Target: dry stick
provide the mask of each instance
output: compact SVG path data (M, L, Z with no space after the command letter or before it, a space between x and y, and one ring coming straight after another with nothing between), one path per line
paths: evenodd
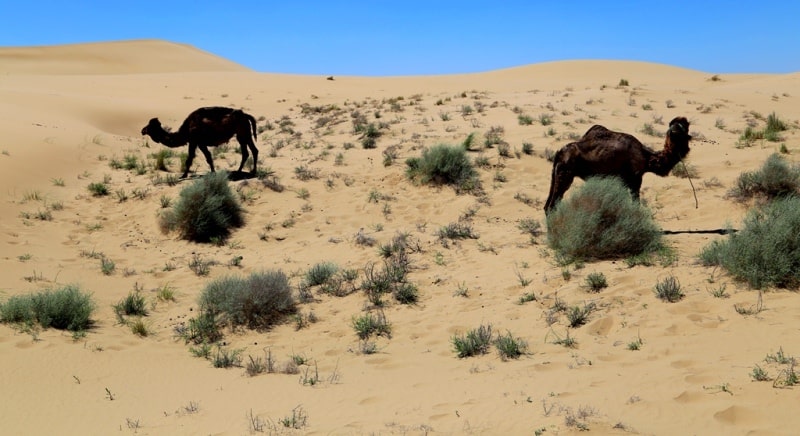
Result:
M684 161L679 162L682 164L685 172L692 188L696 204L696 209L699 208L699 205L695 189L692 182L689 172L685 165Z

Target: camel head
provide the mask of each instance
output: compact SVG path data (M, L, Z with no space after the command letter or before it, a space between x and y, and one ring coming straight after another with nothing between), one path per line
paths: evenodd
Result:
M154 133L156 134L164 130L160 122L157 118L152 118L149 122L141 131L141 135L148 135L152 137Z
M668 135L673 143L687 143L693 138L689 134L689 130L690 122L684 117L675 117L669 124L669 128Z

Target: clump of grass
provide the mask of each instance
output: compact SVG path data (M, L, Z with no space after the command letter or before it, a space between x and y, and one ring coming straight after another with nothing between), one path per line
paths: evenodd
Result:
M481 325L476 329L469 330L465 335L454 335L451 339L458 357L463 358L487 353L492 343L493 335L491 324Z
M386 319L385 314L381 311L379 311L375 314L369 312L363 315L357 317L353 317L352 322L353 327L359 339L366 340L373 336L384 336L390 338L391 336L391 325Z
M584 325L588 320L590 314L596 309L596 305L590 302L583 305L583 307L579 306L573 306L568 308L566 312L567 318L569 322L569 327L575 328Z
M437 234L440 240L451 239L477 239L478 235L474 231L470 223L466 222L454 222L440 228Z
M607 287L608 285L605 275L602 273L594 272L588 274L585 279L586 287L592 292L598 292L603 289Z
M101 266L101 272L105 275L110 275L114 273L116 266L114 261L107 257L103 256L100 260Z
M800 287L800 198L792 196L775 200L760 208L755 208L750 211L745 219L741 230L730 234L727 239L714 241L703 249L699 255L701 263L705 266L723 266L735 279L747 282L753 288L760 289L771 286L794 288Z
M520 125L529 125L533 124L533 119L531 116L524 114L519 114L518 117L518 121Z
M148 315L146 300L144 296L138 291L133 291L113 306L114 311L121 320L123 316L144 316Z
M549 246L563 259L574 260L618 259L646 253L655 253L663 249L662 233L654 221L651 212L643 205L633 200L628 190L617 178L606 177L604 178L591 178L568 198L558 203L555 209L547 216L548 238Z
M223 335L220 324L217 321L217 317L214 313L206 312L202 312L197 317L189 319L185 326L181 326L176 329L177 334L188 343L191 342L202 347L196 350L203 352L206 356L210 354L210 346L206 346L222 339ZM199 355L194 351L192 351L194 355Z
M519 338L514 337L510 331L505 335L500 335L494 340L494 344L502 360L515 359L527 353L527 342Z
M97 197L109 195L109 189L107 184L102 182L93 182L88 185L88 189L92 195Z
M654 291L658 298L664 301L673 303L681 300L685 295L678 280L675 276L670 274L670 275L656 283Z
M453 186L458 193L476 193L480 191L481 183L478 174L463 147L440 144L424 150L421 156L407 159L407 166L406 175L410 180L423 184L448 185Z
M81 291L77 285L68 285L58 289L42 291L34 294L13 296L4 303L0 304L0 321L7 323L14 323L32 326L37 324L43 328L52 328L77 332L84 331L90 327L92 323L90 319L95 307L90 295Z
M330 280L335 275L339 269L335 263L329 262L323 262L313 265L305 274L304 283L310 286L315 286L324 284Z
M233 229L244 225L244 212L236 196L228 185L227 172L221 171L206 175L181 191L179 198L173 208L163 211L160 218L160 225L163 231L167 232L177 230L180 234L181 238L197 242L209 242L215 239L222 240L226 239Z
M531 243L536 243L536 238L542 234L541 223L537 219L531 218L525 218L521 219L517 226L520 231L529 235Z
M762 196L771 199L788 196L800 192L800 167L789 163L779 154L775 153L770 155L759 170L740 174L735 184L729 193L730 196L742 201L758 196Z
M524 142L522 145L522 152L527 155L533 155L534 151L534 147L532 143L528 142Z
M383 133L380 128L374 123L370 123L365 126L361 132L360 138L363 149L373 149L377 147L377 139L381 137Z
M136 335L141 337L145 337L149 336L151 332L149 327L142 317L138 317L132 321L128 323L132 333Z
M766 370L765 370L758 365L755 365L750 375L753 380L756 381L767 381L771 380Z
M212 363L215 368L222 368L241 367L242 357L241 358L242 349L229 349L221 347L217 347L217 351L212 359Z

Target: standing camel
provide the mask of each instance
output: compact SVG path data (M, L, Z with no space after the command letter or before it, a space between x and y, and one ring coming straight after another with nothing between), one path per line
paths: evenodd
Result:
M237 172L241 172L249 156L248 149L252 152L253 160L252 174L256 173L258 157L258 151L254 142L257 138L256 121L254 117L240 110L223 107L202 107L190 113L177 132L171 132L164 129L157 118L153 118L141 131L141 135L148 135L156 142L172 148L189 144L188 155L185 162L182 178L186 178L198 147L205 157L211 172L215 172L212 156L208 149L226 143L235 135L240 145L242 160Z
M611 131L600 125L593 125L580 140L566 145L557 152L554 158L549 195L544 207L546 214L550 212L568 189L576 176L584 180L592 176L618 176L631 192L634 199L638 200L643 176L647 171L663 177L668 175L672 168L689 153L689 142L692 138L689 134L689 121L684 117L676 117L671 121L666 135L664 148L657 152L647 147L630 134Z

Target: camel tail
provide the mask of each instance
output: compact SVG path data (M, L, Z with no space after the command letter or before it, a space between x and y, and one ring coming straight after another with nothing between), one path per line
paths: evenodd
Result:
M257 124L256 120L252 115L244 113L247 118L250 124L251 128L251 132L255 141L256 143L258 139L257 136Z

